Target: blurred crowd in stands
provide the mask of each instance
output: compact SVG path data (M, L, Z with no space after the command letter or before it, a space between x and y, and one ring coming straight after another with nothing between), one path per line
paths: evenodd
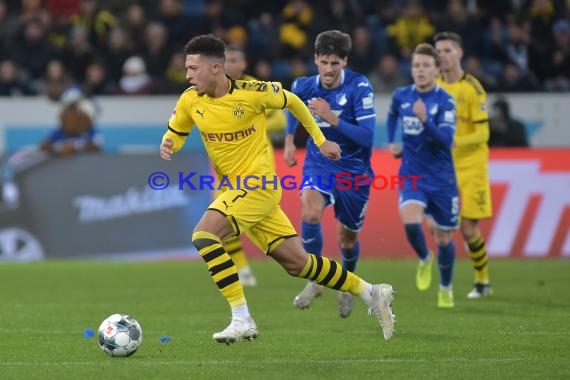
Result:
M113 95L178 94L186 88L183 46L193 35L213 32L230 44L243 45L249 60L249 73L261 79L281 81L287 89L294 77L315 74L312 43L316 34L326 29L338 29L351 34L354 46L348 60L351 68L368 76L377 93L391 93L395 87L409 83L409 60L412 49L420 42L432 42L431 37L438 31L455 31L463 37L465 44L464 68L479 79L489 92L570 91L570 0L232 0L0 0L0 96L23 95L44 95L56 101L69 85L80 85L88 96Z

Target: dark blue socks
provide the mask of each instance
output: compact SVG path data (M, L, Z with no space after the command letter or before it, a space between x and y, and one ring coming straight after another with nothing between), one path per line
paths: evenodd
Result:
M455 250L453 242L450 241L447 245L443 246L438 246L438 261L440 273L440 277L441 285L446 287L451 286L452 282L453 272L455 257Z
M305 251L320 257L322 253L323 241L322 235L321 224L317 223L313 224L302 221L302 240Z
M341 249L342 257L342 264L343 268L349 271L354 272L356 267L356 264L358 260L360 252L360 245L358 239L352 249L348 250L349 249Z
M413 248L420 259L424 260L428 258L428 250L426 245L426 241L421 224L404 224L405 230L408 241Z

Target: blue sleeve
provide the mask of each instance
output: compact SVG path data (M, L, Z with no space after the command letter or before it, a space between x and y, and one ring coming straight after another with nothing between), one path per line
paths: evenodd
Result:
M367 148L371 148L373 144L374 134L374 130L376 123L376 115L374 105L374 92L372 87L368 80L365 76L358 75L351 84L351 88L353 95L352 107L356 124L353 123L351 118L348 122L342 113L339 118L339 123L335 128L351 141L359 145Z
M440 104L438 112L433 119L428 116L428 120L424 124L429 135L437 142L445 147L451 147L454 135L456 122L456 111L454 102L444 98Z
M388 114L387 121L387 125L388 143L393 143L395 139L395 135L399 117L398 111L399 107L399 101L397 92L395 91L393 94L391 103Z
M335 127L344 135L349 139L354 142L364 147L368 148L372 147L373 143L374 128L376 123L375 117L368 117L357 121L357 125L352 124L340 119L339 124Z
M450 147L453 140L453 134L451 128L440 128L440 126L435 124L435 123L432 119L428 119L424 124L428 133L433 140L442 145L446 147Z
M299 123L298 121L289 110L286 110L287 121L286 124L286 130L287 134L291 134L294 135L296 131L297 127ZM297 95L304 103L304 100L299 94L297 91L298 87L298 82L299 78L298 78L293 81L291 88L291 92Z
M359 124L362 119L376 116L374 105L374 92L372 87L368 80L365 76L359 76L352 82L351 87L353 98L352 105L354 117Z

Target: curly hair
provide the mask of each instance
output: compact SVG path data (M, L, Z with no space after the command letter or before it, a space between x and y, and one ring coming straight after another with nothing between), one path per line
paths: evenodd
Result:
M351 36L338 30L328 30L330 31L325 31L318 34L315 41L315 55L336 55L342 58L347 57L352 47Z
M211 34L206 35L202 35L194 37L186 44L184 50L187 55L201 55L214 58L223 62L225 59L225 52L226 46L223 40Z

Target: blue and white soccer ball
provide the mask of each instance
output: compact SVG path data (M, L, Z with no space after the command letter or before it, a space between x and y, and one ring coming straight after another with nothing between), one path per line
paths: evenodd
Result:
M115 357L126 357L136 353L142 342L142 329L139 323L132 317L126 314L113 314L104 320L101 324L98 331L98 341L102 350L109 355Z

